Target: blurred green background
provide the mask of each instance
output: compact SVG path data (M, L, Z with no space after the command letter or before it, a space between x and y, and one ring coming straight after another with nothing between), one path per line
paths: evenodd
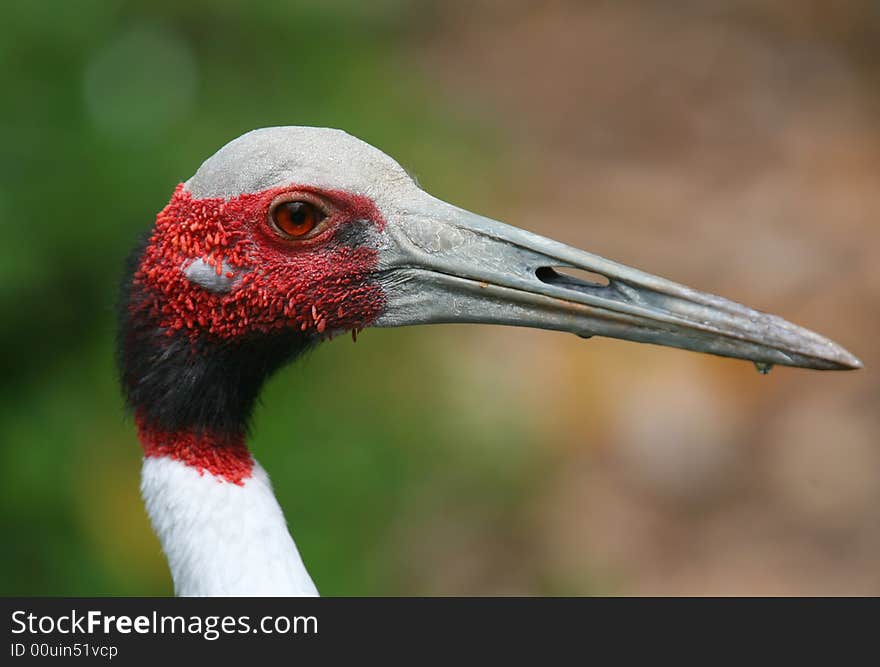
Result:
M502 328L443 326L384 331L332 342L271 380L256 415L252 449L270 474L305 562L323 594L419 594L749 593L880 594L880 380L877 375L880 308L880 5L873 1L605 2L402 1L253 2L6 2L0 35L2 150L0 154L0 306L3 312L0 423L0 593L36 595L165 595L173 588L138 495L140 449L120 401L113 362L114 302L123 257L181 181L221 145L249 129L273 124L341 127L395 156L431 193L459 205L794 320L837 339L864 359L865 371L829 375L781 368L762 378L748 364L620 342Z

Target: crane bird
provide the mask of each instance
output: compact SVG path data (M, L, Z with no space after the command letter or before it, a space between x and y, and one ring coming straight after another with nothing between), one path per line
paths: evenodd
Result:
M141 490L148 514L166 555L177 595L317 595L262 467L252 457L245 442L248 420L263 382L276 370L328 336L366 328L454 322L504 324L618 338L750 360L764 371L777 364L824 370L856 369L862 362L836 343L783 320L450 205L424 192L397 162L376 148L338 129L275 126L251 131L225 145L176 189L146 238L131 254L121 296L118 347L121 382L144 453ZM603 282L573 278L565 269L583 270L606 278Z

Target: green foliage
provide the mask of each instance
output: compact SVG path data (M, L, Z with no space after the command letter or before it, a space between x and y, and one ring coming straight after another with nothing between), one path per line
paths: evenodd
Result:
M295 124L343 127L419 169L417 175L432 191L465 204L481 186L457 169L464 158L471 174L490 174L493 135L472 118L465 124L454 100L443 100L419 75L407 34L414 6L395 2L247 3L225 2L94 2L16 2L6 7L0 35L3 147L0 157L0 305L3 315L0 420L0 594L165 594L171 591L168 573L138 497L139 449L117 391L113 355L114 303L122 261L138 234L145 231L176 185L223 143L257 126ZM448 420L448 396L431 390L451 349L440 332L368 333L357 345L338 340L271 381L256 419L254 450L272 476L306 561L325 593L385 594L409 592L395 548L395 517L409 513L426 488L439 488L438 496L472 497L501 514L517 503L517 491L531 479L529 454L463 462L457 443L477 440L484 448L511 447L524 427L513 419L476 429ZM437 500L418 511L435 512Z

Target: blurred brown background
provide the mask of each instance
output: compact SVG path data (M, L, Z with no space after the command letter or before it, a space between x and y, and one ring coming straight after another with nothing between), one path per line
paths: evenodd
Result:
M130 422L123 420L111 364L113 284L127 246L199 162L238 133L265 124L340 126L393 154L435 195L469 209L784 317L833 338L862 358L866 369L848 374L778 368L763 378L747 363L622 342L515 329L454 326L368 332L356 346L338 340L272 381L257 416L254 450L272 477L305 560L324 594L880 594L880 107L880 3L868 1L386 2L273 3L274 8L234 3L107 3L74 13L30 7L12 11L5 48L9 102L0 219L12 234L2 257L8 279L0 295L14 317L3 336L6 386L0 420L4 546L3 594L169 594L170 580L137 496L139 453ZM45 217L47 182L66 215ZM168 103L139 118L146 99Z
M501 124L509 135L508 173L491 213L599 253L780 314L835 337L862 355L865 371L828 375L784 369L764 379L745 364L613 342L550 341L538 332L460 331L461 373L478 373L511 395L494 401L489 410L530 415L558 456L540 490L515 523L529 526L498 541L490 524L465 529L484 536L491 547L443 554L430 579L430 591L523 591L535 570L552 572L560 592L575 590L645 594L880 594L880 385L877 373L880 320L880 6L877 2L482 2L456 11L440 7L419 58L447 95Z

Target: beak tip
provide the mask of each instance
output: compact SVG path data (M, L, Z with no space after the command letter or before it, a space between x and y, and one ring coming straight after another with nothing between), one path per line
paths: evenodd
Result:
M857 370L863 368L864 364L860 359L841 346L836 344L832 343L831 353L824 356L824 360L830 364L832 370Z
M863 368L864 366L863 362L860 359L848 352L846 352L846 370L858 370Z

